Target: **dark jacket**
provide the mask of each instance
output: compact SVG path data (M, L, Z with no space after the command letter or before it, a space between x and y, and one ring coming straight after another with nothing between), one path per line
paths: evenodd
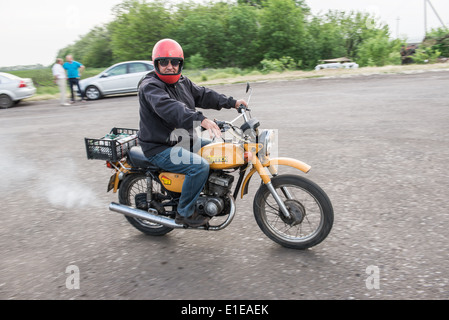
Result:
M152 156L172 146L174 142L170 141L170 134L176 129L185 129L192 135L194 123L202 122L206 117L200 112L195 108L214 109L219 110L223 108L231 108L235 107L236 100L231 97L227 97L212 90L202 87L196 85L186 77L182 76L176 84L172 85L167 84L160 80L154 72L150 72L141 82L139 88L140 116L140 128L138 136L139 142L146 157Z

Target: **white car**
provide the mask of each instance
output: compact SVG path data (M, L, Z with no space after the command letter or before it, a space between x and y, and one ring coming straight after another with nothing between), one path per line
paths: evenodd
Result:
M11 74L7 73L0 72L0 108L8 108L19 102L23 99L28 98L32 96L36 93L36 89L32 80L28 78L21 78Z
M328 69L338 69L342 68L349 69L356 69L360 66L356 63L352 62L346 62L344 63L332 63L320 64L315 67L315 70Z
M128 61L124 62L118 63L108 68L96 76L84 79L79 81L80 87L85 94L86 97L91 100L95 100L107 95L124 93L137 92L137 86L142 77L154 69L153 61Z

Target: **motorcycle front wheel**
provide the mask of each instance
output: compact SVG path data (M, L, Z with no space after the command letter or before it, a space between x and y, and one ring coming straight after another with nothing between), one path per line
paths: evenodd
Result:
M266 185L262 185L257 192L254 201L253 207L255 218L259 226L266 236L272 240L285 247L296 249L308 249L320 243L327 237L331 230L333 223L334 217L332 205L327 195L317 184L303 177L295 175L281 175L272 178L271 182L276 192L290 213L290 218L285 217L275 199Z
M146 176L143 174L131 174L127 175L121 183L119 190L119 203L136 208L137 207L136 200L139 195L144 195L144 198L146 198L147 189L147 185ZM172 228L161 225L137 218L125 216L129 223L137 229L142 232L148 235L156 236L160 236L164 235L173 230ZM154 190L154 188L160 187L153 181L153 192L158 190Z

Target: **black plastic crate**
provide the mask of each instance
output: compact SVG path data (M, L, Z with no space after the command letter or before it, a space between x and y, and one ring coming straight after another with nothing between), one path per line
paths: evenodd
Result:
M110 132L110 133L99 139L85 138L86 151L88 159L107 160L114 162L120 161L132 147L138 145L137 135L138 129L116 128L114 127Z

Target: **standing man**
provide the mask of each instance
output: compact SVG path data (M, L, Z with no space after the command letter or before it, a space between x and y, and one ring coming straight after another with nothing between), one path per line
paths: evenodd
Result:
M63 59L59 58L57 58L55 63L52 68L52 72L54 77L54 82L58 85L60 92L60 102L61 106L65 106L69 105L66 101L66 74L64 69L62 65L63 65Z
M84 71L85 67L80 63L76 61L74 61L72 56L71 55L67 55L66 57L66 61L63 66L67 71L68 78L68 82L71 90L71 103L75 103L75 98L74 94L73 85L76 85L81 95L81 101L85 103L84 93L81 89L79 85L79 80L82 72Z

